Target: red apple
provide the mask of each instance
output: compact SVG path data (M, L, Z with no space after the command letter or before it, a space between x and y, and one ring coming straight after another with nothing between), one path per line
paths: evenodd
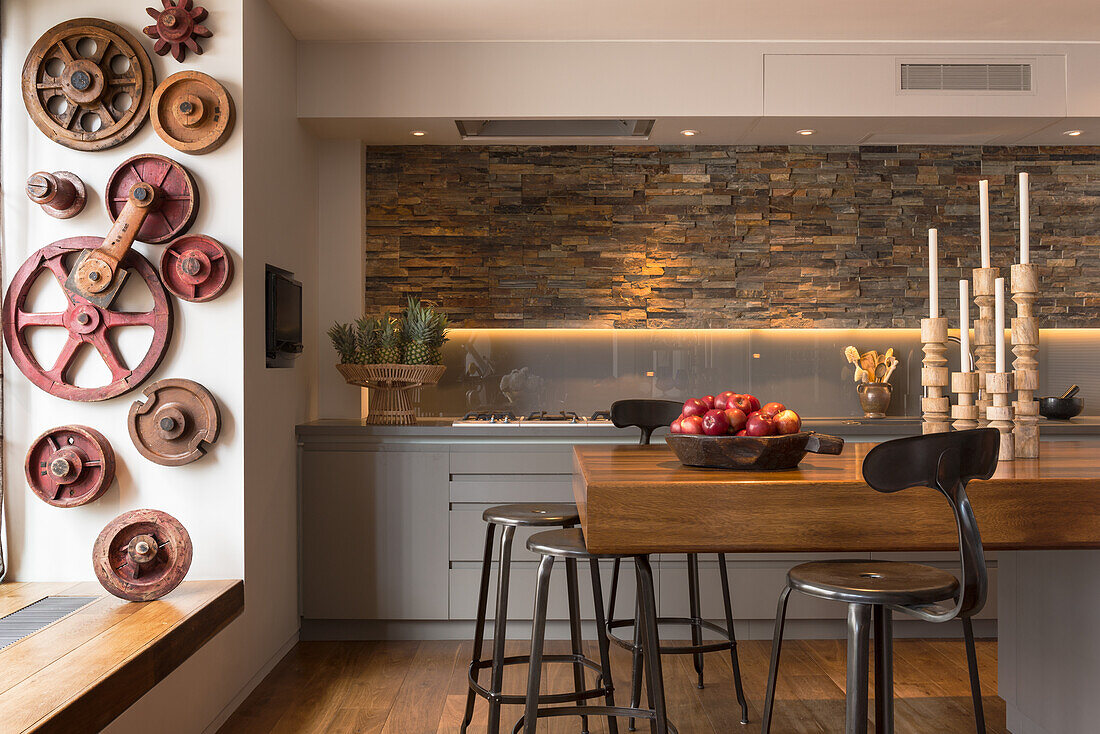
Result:
M759 411L761 415L772 417L787 409L782 403L776 402L770 402L759 408Z
M749 400L750 404L750 411L756 411L760 410L761 406L760 401L754 396L750 394L746 394L745 397Z
M707 406L708 410L715 408L715 396L711 395L706 395L701 399Z
M680 422L682 434L701 435L704 433L703 428L703 420L701 416L697 415L687 415Z
M702 425L704 434L710 436L718 436L725 435L729 427L729 422L725 412L717 409L711 409L703 417L703 421Z
M766 436L775 434L775 427L773 422L769 417L758 414L748 416L745 429L748 436Z
M710 409L704 401L697 398L690 398L684 402L682 413L684 417L697 416L702 416L706 411Z
M752 396L739 394L735 394L730 400L727 407L735 407L743 411L746 415L757 409L759 406L753 406L753 400Z
M801 417L794 411L789 409L785 409L774 416L772 420L775 426L777 433L784 435L798 433L801 428Z
M732 407L731 401L736 395L736 393L729 391L724 391L715 396L715 409L725 410Z
M683 417L682 415L673 421L670 425L670 432L674 434L678 434L682 433L681 421Z
M736 433L744 428L747 418L743 411L735 407L729 407L725 411L729 425L729 433Z
M744 436L748 435L746 429L742 429L735 434L737 436Z

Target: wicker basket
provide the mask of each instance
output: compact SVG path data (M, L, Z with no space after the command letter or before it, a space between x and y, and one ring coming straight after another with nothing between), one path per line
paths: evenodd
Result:
M436 384L444 373L445 365L372 364L368 365L346 364L337 364L336 367L348 384L369 388L367 424L413 425L416 421L410 398L410 392L423 386Z

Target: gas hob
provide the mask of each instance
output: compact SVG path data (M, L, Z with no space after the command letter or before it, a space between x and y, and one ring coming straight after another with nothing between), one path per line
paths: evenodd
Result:
M582 415L572 411L539 411L524 415L517 415L510 411L468 412L462 419L454 421L452 425L457 427L470 426L532 427L552 427L557 426L571 428L591 426L611 426L609 411L598 411L589 416Z

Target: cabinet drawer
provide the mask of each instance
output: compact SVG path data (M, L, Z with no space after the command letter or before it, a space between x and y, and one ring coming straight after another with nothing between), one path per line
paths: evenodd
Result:
M482 519L483 510L492 505L478 504L454 504L451 508L449 519L450 531L449 544L451 561L465 561L480 562L483 556L486 528L486 524ZM534 528L518 527L516 531L512 547L512 558L521 561L539 561L539 556L527 550L526 541L532 534L553 528ZM494 550L494 560L499 558L502 528L498 528L495 533Z
M453 475L450 484L450 499L452 503L485 503L485 505L525 502L574 502L572 475L509 475Z
M513 638L530 638L538 562L516 562L511 565L509 589L509 620L517 622L508 634ZM476 617L481 568L479 563L453 563L450 573L450 619L470 620ZM559 559L554 566L551 581L548 608L548 619L559 620L568 618L565 563ZM620 616L632 611L636 585L633 564L624 560L620 578L618 609ZM582 619L594 620L591 579L588 562L578 564L578 582ZM607 604L612 571L612 561L600 561L605 606ZM497 581L497 566L494 562L490 580L488 617L493 618Z
M450 453L450 471L452 475L471 474L571 474L573 467L573 449L571 444L559 444L540 447L529 445L510 446L501 444L488 449L453 447Z

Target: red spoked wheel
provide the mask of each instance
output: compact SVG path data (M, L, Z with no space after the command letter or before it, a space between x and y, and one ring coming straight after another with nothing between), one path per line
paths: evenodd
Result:
M92 502L108 490L115 478L115 456L111 445L101 433L87 426L69 425L48 430L32 443L25 460L25 472L28 483L33 492L46 503L58 507L75 507Z
M153 309L141 312L125 312L100 308L67 291L68 307L62 312L29 312L25 310L26 301L36 280L47 269L63 289L71 267L65 257L84 250L98 248L103 240L98 237L75 237L58 241L39 250L20 267L10 284L3 308L3 334L14 362L32 383L49 393L67 400L90 402L106 400L126 393L142 384L158 366L166 351L171 333L172 310L168 295L151 263L135 251L130 250L121 261L121 268L144 281L153 298ZM154 331L148 351L133 369L128 368L110 337L111 329L144 325ZM100 357L110 372L111 380L108 384L95 387L80 387L72 381L69 371L83 345L89 345ZM31 327L51 327L67 329L68 337L51 366L46 366L32 353L27 332Z

